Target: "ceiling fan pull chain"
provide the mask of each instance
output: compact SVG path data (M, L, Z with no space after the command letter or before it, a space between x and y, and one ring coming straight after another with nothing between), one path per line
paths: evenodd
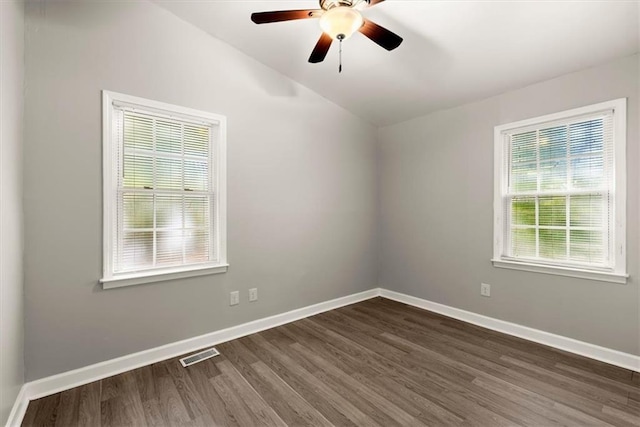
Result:
M341 35L338 36L339 42L339 73L343 72L342 71L342 43L344 39L344 36L340 37Z

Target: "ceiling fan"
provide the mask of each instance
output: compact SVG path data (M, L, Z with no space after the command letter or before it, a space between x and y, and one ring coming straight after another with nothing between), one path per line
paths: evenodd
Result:
M309 62L318 63L324 60L334 39L341 42L347 39L357 31L364 35L380 46L390 51L398 47L404 41L400 36L362 17L360 11L380 3L385 0L319 0L320 9L271 11L252 13L251 20L257 24L261 24L294 20L319 18L322 33L309 58Z

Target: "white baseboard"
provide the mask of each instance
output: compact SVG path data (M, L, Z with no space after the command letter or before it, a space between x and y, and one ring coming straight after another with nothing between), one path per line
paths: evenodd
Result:
M17 396L14 404L8 418L6 425L8 427L17 427L21 425L23 419L27 409L29 402L26 392L26 387L27 386L23 385L20 390Z
M369 290L294 310L192 338L113 359L27 383L22 387L14 405L7 423L8 427L19 426L25 414L29 401L50 395L124 372L211 346L215 345L338 308L379 296L457 319L483 327L584 356L624 368L640 372L640 357L535 329L481 315L397 292L379 288Z
M622 352L581 341L505 321L467 311L389 290L380 289L380 296L460 320L486 328L573 353L631 370L640 372L640 356Z
M21 390L21 395L16 401L12 415L7 426L20 425L29 401L47 396L134 369L225 342L321 313L379 296L379 288L370 290L320 303L210 333L102 362L26 383Z

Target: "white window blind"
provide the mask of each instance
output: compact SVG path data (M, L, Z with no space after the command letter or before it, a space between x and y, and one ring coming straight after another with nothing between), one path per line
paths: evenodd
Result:
M612 117L610 113L577 119L567 123L553 124L530 130L516 130L505 135L509 142L505 145L509 186L505 204L509 242L506 247L508 256L608 267L611 259L610 235L613 205L613 149Z
M191 264L216 260L216 252L213 243L211 224L215 222L213 205L214 195L211 170L212 136L211 125L198 125L174 119L168 119L147 114L119 109L116 114L117 126L122 128L122 153L119 171L117 220L118 220L117 242L115 246L115 272L134 271L152 268Z
M113 198L110 211L109 237L111 241L109 258L105 260L105 276L107 280L139 274L152 274L172 272L223 264L225 260L221 256L219 189L220 141L220 122L153 108L114 101L110 106L111 114L112 188L106 189Z
M617 244L625 242L616 220L617 210L624 206L624 186L615 167L624 169L624 165L617 165L616 138L622 138L616 131L616 114L622 114L613 108L602 109L600 105L592 111L581 109L579 114L558 114L551 120L529 120L519 126L513 124L499 130L497 150L502 151L497 158L501 160L496 178L500 181L497 185L497 228L495 259L571 268L617 272L624 263L619 254L624 254L624 247L619 252Z

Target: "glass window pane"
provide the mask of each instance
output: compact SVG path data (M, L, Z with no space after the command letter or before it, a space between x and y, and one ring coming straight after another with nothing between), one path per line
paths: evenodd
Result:
M566 259L566 230L548 229L540 228L539 233L539 243L540 257L549 259L558 260Z
M153 266L153 231L146 232L125 232L123 236L121 250L119 271L123 271L147 268Z
M576 261L594 263L600 264L604 262L603 245L603 236L601 231L570 230L570 259Z
M187 262L204 262L210 260L209 253L210 242L209 239L209 234L208 230L185 230L185 254Z
M606 219L603 214L604 210L604 197L601 195L583 195L579 196L571 196L570 201L570 225L573 227L599 227L604 226Z
M567 154L567 126L559 126L557 127L549 128L540 130L539 135L539 143L540 157L541 161L553 159L566 158Z
M156 121L156 148L157 152L163 153L182 154L182 126L179 124L164 120L158 119Z
M556 197L539 197L539 226L566 226L566 197L562 196Z
M590 153L600 152L603 150L604 138L604 122L602 118L591 120L570 125L569 129L570 143L570 149L571 155Z
M149 117L132 115L128 113L124 113L124 127L123 131L124 139L124 147L127 148L152 151L153 149L153 119Z
M520 165L513 165L511 176L512 181L511 186L511 190L517 192L536 191L537 187L537 175L536 164L524 164Z
M124 159L123 186L129 188L142 188L146 187L151 188L153 185L153 158L149 156L141 156L125 154Z
M210 128L203 126L197 126L185 124L184 127L184 149L185 155L197 156L205 158L209 156L210 134Z
M513 163L532 162L536 162L537 158L536 149L537 139L536 130L524 133L511 135L512 161Z
M517 257L536 257L536 237L534 228L528 228L526 229L512 229L511 236L512 256Z
M519 198L513 198L511 206L511 214L512 224L519 225L536 225L535 214L536 216L535 198L527 197L521 197Z
M209 228L209 219L210 205L208 196L185 196L185 228Z
M183 230L171 230L167 231L157 231L157 247L156 264L163 266L182 263L183 237Z
M156 183L158 189L176 189L181 190L183 189L182 178L183 170L182 165L182 161L177 159L157 158L156 163Z
M121 201L122 205L123 223L125 229L146 228L153 228L153 195L149 194L137 194L125 193L122 197Z
M156 204L157 214L156 223L158 228L164 228L181 229L183 226L182 211L183 213L182 196L164 195L156 195Z
M559 190L565 190L567 186L567 162L564 160L557 160L553 161L549 161L541 162L540 166L541 182L540 186L542 191Z
M208 163L203 161L199 161L185 160L184 170L185 180L185 189L197 191L204 191L208 190L209 170Z
M571 179L572 187L578 189L588 189L586 188L601 189L604 185L604 173L603 160L602 156L589 156L573 159L571 161L572 176Z

